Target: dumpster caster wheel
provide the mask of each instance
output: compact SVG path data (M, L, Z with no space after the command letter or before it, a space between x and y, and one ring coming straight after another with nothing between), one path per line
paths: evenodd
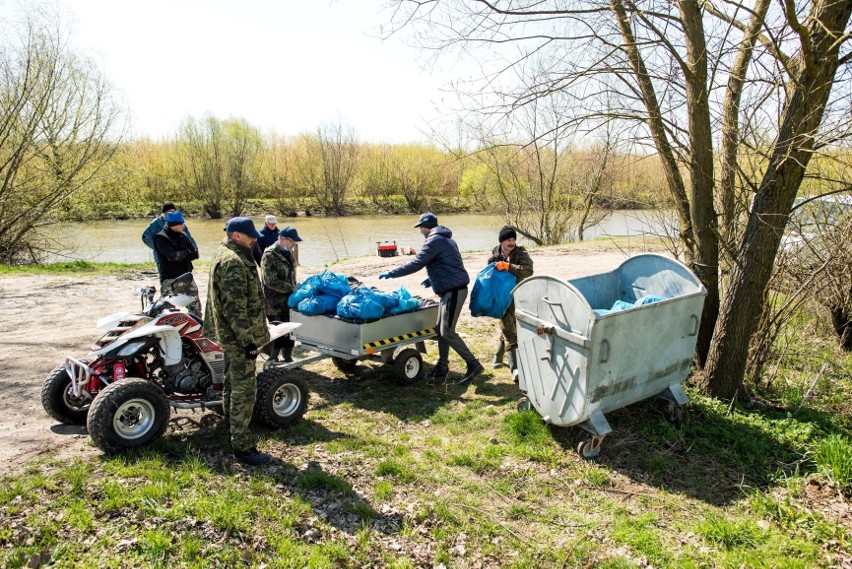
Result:
M681 406L670 403L669 406L669 421L675 429L679 430L682 428L685 412L683 407Z
M583 458L588 460L596 458L601 454L601 446L602 440L598 441L596 447L594 439L590 441L581 441L577 447L577 453Z
M521 412L530 410L532 407L531 402L528 397L523 397L518 400L517 406L517 411Z
M423 369L422 358L420 354L417 350L409 348L401 351L394 360L393 364L396 376L397 383L405 385L415 382L423 375Z

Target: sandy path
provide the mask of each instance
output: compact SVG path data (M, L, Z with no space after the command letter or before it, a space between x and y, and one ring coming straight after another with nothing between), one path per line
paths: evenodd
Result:
M72 427L59 424L45 414L40 401L41 385L46 376L69 355L82 358L99 335L94 323L101 317L113 312L139 310L139 298L132 293L132 288L157 283L154 273L137 273L120 277L56 276L26 276L0 277L0 325L4 329L0 346L0 475L17 471L31 458L55 452L60 458L99 453L90 443L84 427ZM628 256L628 252L603 245L585 245L581 247L557 247L531 251L537 273L570 278L611 270ZM357 278L366 284L389 290L403 285L416 294L424 294L420 283L425 277L425 271L389 282L379 282L378 274L403 262L408 258L361 257L333 265L332 270ZM487 252L464 254L465 264L474 277L488 256ZM196 271L202 301L206 298L207 272ZM300 279L320 271L320 267L303 266L299 272ZM466 308L461 318L470 318ZM633 249L630 254L641 252Z

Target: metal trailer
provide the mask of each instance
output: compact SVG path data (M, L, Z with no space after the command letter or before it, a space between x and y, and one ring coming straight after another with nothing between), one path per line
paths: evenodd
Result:
M520 410L534 407L546 423L562 426L579 426L591 434L591 439L579 443L576 451L586 458L598 456L604 438L612 429L603 414L656 395L669 400L672 419L678 426L682 416L682 407L689 400L680 385L690 372L706 290L696 276L681 263L660 255L642 254L628 259L613 271L568 281L545 275L531 277L518 284L513 291L518 328L518 380L520 389L527 395L517 404ZM663 300L621 311L598 314L594 309L610 309L617 299L632 303L647 295L660 296Z
M324 315L308 316L291 309L290 322L302 324L289 335L299 342L301 347L319 353L290 363L268 362L268 366L283 369L297 368L330 357L337 368L345 373L353 373L359 360L375 360L394 367L398 381L405 384L419 380L423 374L422 353L426 353L425 340L437 337L436 325L438 314L438 304L433 301L425 301L417 310L360 323Z

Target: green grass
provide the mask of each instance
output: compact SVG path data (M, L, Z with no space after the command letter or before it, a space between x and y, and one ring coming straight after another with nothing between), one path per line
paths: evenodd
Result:
M137 270L148 270L157 271L154 262L142 263L96 263L80 260L76 261L49 263L34 265L13 266L0 264L0 275L33 274L54 274L87 273L98 274L122 272Z
M810 567L848 564L852 541L848 519L832 513L850 501L850 411L837 402L852 395L852 383L838 374L801 409L734 405L709 399L687 388L692 401L681 431L668 424L665 405L652 399L606 415L614 430L604 440L601 456L593 463L579 458L574 450L584 431L546 426L535 411L516 412L518 392L506 369L489 372L473 385L396 385L389 368L380 366L356 378L345 378L326 360L296 372L312 390L311 408L301 424L280 432L257 429L259 447L277 458L270 466L244 469L223 452L223 437L169 432L151 447L123 455L73 460L43 459L0 481L0 567L24 567L33 554L50 553L54 567L149 567L267 566L272 567L419 567L423 566L546 567ZM804 394L827 347L801 341L795 366L785 367L777 391L761 393L766 400L782 403L795 389ZM493 342L494 322L478 319L464 327L475 353L488 353ZM848 357L832 352L834 370L849 369ZM464 364L451 358L453 370Z

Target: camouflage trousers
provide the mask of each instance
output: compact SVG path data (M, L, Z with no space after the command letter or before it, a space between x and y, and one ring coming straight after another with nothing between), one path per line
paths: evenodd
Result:
M517 348L518 341L517 336L517 323L515 315L515 311L514 302L511 302L506 312L500 321L501 337L505 351L508 351Z
M224 406L229 428L231 446L234 451L244 451L254 447L250 426L256 399L257 390L256 369L256 359L246 359L242 346L223 346L225 353L224 388Z
M198 288L193 278L190 282L185 284L179 280L176 284L174 279L163 279L161 286L161 297L182 294L192 297L193 301L186 307L189 311L201 317L202 311Z

